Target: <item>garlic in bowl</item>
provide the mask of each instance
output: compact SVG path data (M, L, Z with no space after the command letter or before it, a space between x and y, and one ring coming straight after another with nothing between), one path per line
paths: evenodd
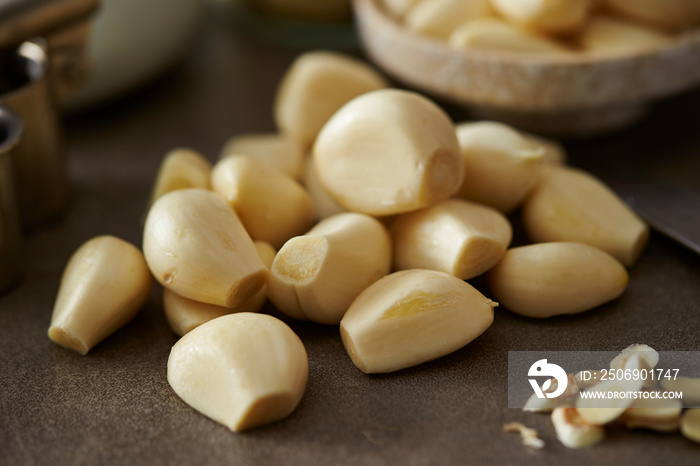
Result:
M384 6L385 0L354 0L359 34L368 55L391 76L408 86L469 107L477 118L498 119L531 131L563 136L588 136L616 130L631 124L644 114L652 101L687 90L700 83L700 28L696 27L679 32L655 28L612 11L612 7L606 7L605 14L592 10L576 31L552 34L511 22L493 7L497 2L492 0L490 12L453 29L447 39L426 36L410 29L405 21L414 9L426 2L450 4L450 0L421 0L397 16ZM612 0L597 0L595 9ZM585 40L591 49L585 51L582 44Z

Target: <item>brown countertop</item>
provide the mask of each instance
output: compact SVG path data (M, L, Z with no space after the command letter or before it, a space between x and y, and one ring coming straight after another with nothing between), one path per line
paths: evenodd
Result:
M633 343L646 343L659 350L700 350L700 258L655 233L639 262L631 270L629 288L619 300L579 316L533 321L497 309L494 326L467 347L440 360L391 375L367 376L354 367L342 347L337 328L287 320L308 347L310 370L307 392L297 411L285 421L237 435L192 410L173 393L166 380L166 359L176 339L164 319L157 286L144 309L133 321L84 356L53 345L45 335L61 273L70 254L85 240L100 234L112 234L141 245L140 219L161 157L173 146L191 146L215 161L222 143L235 133L272 130L271 106L276 83L296 53L246 42L212 22L184 63L170 74L118 103L66 120L74 200L64 218L27 238L24 280L0 298L0 464L336 464L580 464L697 464L700 446L677 435L609 428L606 440L594 449L570 451L557 442L548 416L524 413L507 407L507 350L619 350ZM658 105L650 117L631 130L593 141L567 143L573 165L588 168L607 180L639 160L660 161L659 169L700 190L700 92L694 91ZM537 428L548 445L537 452L523 447L516 435L502 433L503 423L516 420Z

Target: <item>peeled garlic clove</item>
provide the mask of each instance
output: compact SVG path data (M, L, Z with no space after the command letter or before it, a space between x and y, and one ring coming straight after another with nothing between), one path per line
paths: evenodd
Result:
M677 431L679 427L681 413L683 406L679 400L666 398L662 398L640 398L634 401L626 411L620 417L621 422L628 428L642 428L665 432L670 432ZM654 393L661 395L661 391L655 391Z
M388 87L388 82L373 69L361 61L336 52L307 52L296 59L281 81L274 103L274 119L280 131L297 141L303 151L308 149L323 126L339 108L357 96L378 89Z
M240 431L280 420L290 415L299 403L304 393L308 375L308 361L305 349L301 341L289 327L281 321L269 315L249 313L238 313L217 318L198 327L187 334L173 346L168 362L167 375L168 381L177 395L191 407L234 431Z
M394 248L394 262L396 270L418 268L442 271L463 279L473 278L491 268L501 259L512 238L512 229L506 217L495 209L463 200L451 199L428 208L401 215L394 220L391 229Z
M628 275L624 267L610 255L596 248L581 243L565 242L535 244L509 249L498 264L488 272L489 283L495 298L506 308L514 312L528 317L543 318L559 315L580 313L617 298L625 290L628 280Z
M456 126L456 130L461 153L464 163L464 179L458 195L461 198L488 205L505 213L512 212L539 181L539 170L544 149L540 144L532 142L507 125L493 122L480 122L478 123L463 123Z
M638 356L647 363L650 369L657 366L659 359L659 353L648 345L644 344L633 344L624 349L621 353L612 360L610 364L611 369L622 369L630 356L634 355Z
M567 156L566 149L558 142L554 140L530 133L522 131L520 131L521 136L534 146L540 146L543 150L541 160L541 164L566 165L567 161Z
M585 391L591 395L587 397L582 396L577 399L576 408L580 417L590 424L604 425L616 419L635 402L635 398L629 394L633 392L639 392L643 386L643 380L639 377L628 379L612 379L601 381ZM637 355L632 355L625 366L631 372L636 370L638 374L642 366L641 358ZM599 398L595 397L595 392L606 394L606 398Z
M54 342L65 347L85 354L98 343L132 319L146 302L152 285L152 278L141 251L128 242L112 236L99 236L83 244L73 255L64 270L48 333L49 338Z
M176 148L167 153L160 166L150 204L163 195L174 190L193 188L209 189L210 185L210 180L211 164L198 152L194 150L185 148Z
M587 423L579 414L575 408L567 406L565 407L558 407L553 410L551 419L559 440L567 447L573 449L590 447L602 441L605 432L602 426Z
M346 210L337 203L322 184L318 178L313 157L308 157L304 175L303 183L313 201L316 216L321 220L333 215L341 213Z
M279 310L291 316L326 324L338 324L353 300L366 288L389 272L391 264L391 245L389 235L385 228L379 221L366 215L354 213L343 213L329 217L318 224L305 235L293 238L282 247L272 264L269 285L269 298Z
M166 288L181 296L201 302L227 307L233 307L249 299L266 284L268 272L248 234L234 212L220 196L213 192L195 189L173 191L161 197L153 205L146 220L143 243L145 257L149 267L156 279Z
M246 156L222 158L215 166L212 172L212 188L223 197L238 215L246 230L253 240L260 240L268 242L275 247L280 247L289 239L305 232L311 225L315 217L312 200L304 188L292 178L259 161Z
M495 18L486 18L470 21L455 29L448 39L451 46L461 50L487 50L520 53L541 54L565 54L570 52L565 47L551 39L521 30Z
M290 137L280 133L264 133L262 134L243 134L232 137L224 144L220 158L224 158L230 156L245 155L265 163L270 166L295 179L300 179L304 162L304 154L299 144Z
M683 395L682 400L685 405L688 406L700 404L700 378L683 377L679 376L674 379L661 378L661 385L664 390L676 392L682 392Z
M697 24L700 20L700 3L696 0L637 0L633 1L625 0L604 0L603 2L608 8L617 13L628 18L633 21L645 23L651 26L673 31L683 30Z
M649 228L616 194L594 176L577 169L549 165L542 167L540 183L527 198L522 209L522 218L527 234L533 242L574 241L588 244L607 252L627 266L634 263L648 241Z
M433 102L414 92L393 89L375 91L354 99L337 112L322 129L314 146L315 162L319 179L338 204L349 210L374 215L391 215L410 211L442 201L456 193L462 182L464 169L453 126L448 116Z
M498 304L484 296L469 284L451 275L441 272L415 269L393 273L376 282L360 294L353 302L341 321L340 330L344 345L354 364L365 373L377 373L392 372L433 360L460 349L483 333L493 323L493 309Z
M693 441L700 443L700 407L686 410L681 420L681 424L680 426L683 436Z
M627 54L652 50L668 46L672 41L671 37L649 28L640 25L606 17L599 17L592 20L580 34L578 38L578 42L583 50L589 53L602 54Z
M491 15L489 0L423 0L412 7L405 16L405 25L408 29L423 35L440 39L446 40L454 29L465 23Z
M166 319L175 334L182 336L199 326L218 317L236 312L258 312L263 306L267 299L267 287L263 286L261 290L247 300L232 308L203 303L182 297L167 289L163 293L163 303ZM265 266L269 269L274 259L276 252L272 246L264 242L254 242L255 246Z
M591 0L490 0L495 10L506 19L521 26L543 32L552 33L570 32L582 26L588 18L592 5Z

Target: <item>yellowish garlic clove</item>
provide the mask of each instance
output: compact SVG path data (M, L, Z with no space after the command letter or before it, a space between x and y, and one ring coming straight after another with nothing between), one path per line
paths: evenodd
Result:
M610 255L596 248L581 243L565 242L535 244L509 249L498 264L488 272L489 283L494 297L506 308L525 317L546 318L551 316L584 312L616 298L624 291L628 281L628 275L624 267Z
M150 204L163 195L174 190L193 188L210 189L210 176L212 165L200 153L194 150L186 148L176 148L167 153L160 166L151 198Z
M446 40L454 29L463 24L479 18L487 17L492 15L488 0L423 0L416 4L405 14L405 26L410 30L426 36Z
M444 200L456 193L462 182L464 169L453 126L448 116L436 104L414 92L393 89L375 91L359 97L347 104L330 119L321 132L313 149L317 173L322 184L341 206L349 210L379 216L396 214L415 210Z
M269 315L250 313L238 313L217 318L206 323L189 332L173 346L168 360L167 373L168 382L178 396L195 410L237 432L280 420L290 415L298 405L304 393L308 375L308 360L304 345L294 332L283 322Z
M541 168L540 183L527 198L522 207L522 218L527 234L533 242L574 241L588 244L607 252L627 266L631 266L636 260L646 244L649 236L649 228L612 190L592 175L577 169L548 165Z
M681 424L680 426L682 435L690 440L700 443L700 408L693 408L685 411L681 419Z
M128 242L112 236L100 236L87 241L73 254L64 271L52 315L48 335L53 342L65 347L85 354L98 343L128 322L135 316L147 300L152 284L152 278L141 251Z
M522 27L545 33L553 33L572 32L582 27L589 17L593 2L589 0L491 0L491 4L498 13L507 20Z
M297 58L281 80L274 103L274 118L279 130L295 140L303 150L308 149L323 126L337 110L354 98L368 92L388 87L386 80L372 68L358 60L336 52L315 51L306 53Z
M151 209L146 220L143 243L144 254L149 267L156 279L166 288L181 296L197 301L231 308L249 299L263 287L267 280L268 272L247 232L230 206L217 193L196 189L173 191L158 199Z
M607 17L597 17L591 21L579 35L577 40L583 50L588 53L597 54L628 54L647 51L666 47L672 42L672 38L660 32L641 25Z
M212 185L214 190L221 195L235 211L252 239L265 241L276 247L281 247L287 240L308 230L315 217L313 203L307 191L295 180L260 161L246 156L222 158L215 166L212 172Z
M406 15L408 11L416 5L423 0L382 0L382 3L387 12L397 19L402 19Z
M493 323L493 309L497 304L480 293L468 283L443 272L416 269L393 273L376 282L360 294L352 304L341 321L340 330L344 345L354 364L365 373L382 373L395 371L439 358L460 349L483 333Z
M326 324L338 324L354 299L371 284L389 273L391 264L391 244L388 232L380 222L366 215L354 213L342 213L324 219L305 235L293 238L281 248L272 265L268 290L270 299L280 311L294 317Z
M297 142L287 135L276 133L263 133L261 134L243 134L232 137L223 145L220 158L243 155L259 160L293 178L299 179L302 174L304 163L304 152Z
M163 293L163 305L166 319L173 332L179 336L183 336L195 328L209 321L227 314L243 312L259 312L267 300L267 286L264 286L261 290L247 300L232 308L203 303L182 297L167 289ZM269 269L274 259L276 252L272 246L267 243L258 241L254 243L257 250L265 266Z
M455 29L448 38L449 44L456 49L465 50L482 50L534 54L557 55L571 53L564 46L552 39L519 29L495 18L483 18L468 22Z
M464 181L457 196L464 199L488 205L504 213L509 213L521 204L527 194L535 187L539 180L539 170L544 152L543 147L522 136L519 132L504 124L492 122L480 122L476 123L463 123L456 126L456 130L464 165Z
M574 407L566 406L554 408L551 418L558 438L566 447L574 449L589 447L599 443L603 440L605 432L603 426L588 423L582 418Z
M543 150L541 161L542 164L565 165L567 164L567 155L566 150L562 144L554 140L530 133L522 131L520 131L521 136L523 137L532 144L536 146L540 146Z
M399 270L418 268L436 270L452 274L461 279L469 279L481 274L495 265L504 254L512 238L512 228L507 218L497 210L486 206L458 199L451 199L430 207L398 216L393 222L391 229L394 252L394 269Z
M317 174L313 157L307 157L306 166L304 176L303 183L313 201L317 218L321 220L333 215L347 211L337 203L321 183Z

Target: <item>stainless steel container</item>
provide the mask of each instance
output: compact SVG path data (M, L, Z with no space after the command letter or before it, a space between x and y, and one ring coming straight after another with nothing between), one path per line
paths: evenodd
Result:
M21 121L14 115L0 106L0 293L18 278L20 272L21 240L20 227L14 189L14 172L12 166L11 152L19 143L23 129Z

